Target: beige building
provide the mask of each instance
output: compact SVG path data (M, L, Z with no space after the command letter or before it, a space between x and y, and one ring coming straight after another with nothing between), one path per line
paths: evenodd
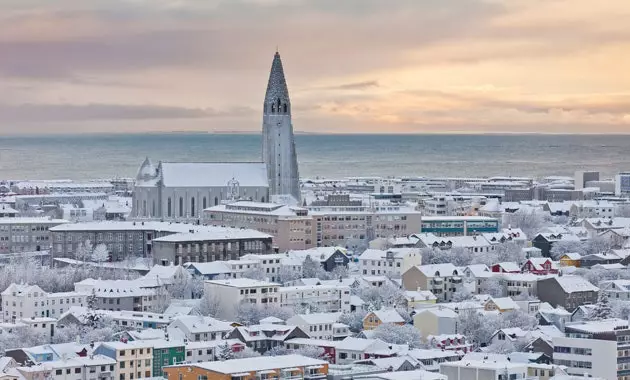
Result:
M128 342L107 342L103 343L94 350L95 354L100 354L114 359L119 363L115 366L114 379L121 380L128 380L152 377L153 361L153 343L150 341L130 341Z
M232 203L213 206L204 210L204 216L205 222L212 225L247 228L254 229L269 234L273 236L273 245L281 251L309 249L316 246L315 231L313 224L313 218L305 208L288 206L279 204L247 201L238 201Z
M219 306L218 310L221 318L230 319L235 317L239 303L245 303L261 306L266 306L270 304L278 305L280 301L280 297L279 292L280 284L269 282L245 278L237 278L239 279L219 280L209 280L204 282L204 293L214 298Z
M403 285L406 290L428 290L432 292L440 302L450 302L454 293L463 286L462 271L450 263L423 265L412 267L402 275Z

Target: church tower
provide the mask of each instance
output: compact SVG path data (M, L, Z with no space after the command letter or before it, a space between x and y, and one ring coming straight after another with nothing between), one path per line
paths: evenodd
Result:
M299 178L297 160L291 116L291 105L281 59L277 51L274 56L264 102L263 113L263 129L262 150L263 160L266 164L269 183L270 195L282 202L287 203L299 204L300 198Z

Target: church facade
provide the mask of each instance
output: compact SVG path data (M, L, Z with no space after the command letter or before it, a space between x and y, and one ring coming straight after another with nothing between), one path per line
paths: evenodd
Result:
M202 219L204 209L229 200L246 199L258 202L268 202L272 199L290 203L299 203L300 195L297 161L291 117L291 106L280 56L277 52L274 56L264 103L263 112L262 162L239 162L231 163L219 162L193 163L159 162L156 167L147 157L138 170L133 195L131 218L194 222Z

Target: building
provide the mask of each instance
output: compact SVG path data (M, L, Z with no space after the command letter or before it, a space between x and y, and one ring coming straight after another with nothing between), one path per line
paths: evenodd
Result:
M391 248L385 251L376 249L368 249L359 256L359 264L360 270L363 275L385 275L397 277L401 275L412 266L421 265L422 259L419 248Z
M50 239L49 229L68 222L62 219L53 219L42 217L2 217L0 220L0 254L43 251L50 249L52 243Z
M496 361L460 360L462 361L446 362L440 364L440 374L447 376L449 380L483 380L524 379L528 379L528 370L527 363L517 363L509 361Z
M290 251L287 253L288 257L299 261L303 263L307 257L316 262L319 262L325 271L330 272L339 266L347 267L350 260L348 256L345 248L337 246L333 247L319 247L306 250L294 251Z
M302 379L306 380L325 379L328 374L328 362L299 355L283 355L279 356L268 356L212 362L183 364L164 368L168 380L227 380L240 379L244 380L255 379Z
M186 343L182 340L152 339L146 343L152 343L153 351L153 357L152 361L153 365L152 372L155 377L163 376L167 375L163 371L163 367L166 366L178 364L184 362L186 359Z
M576 171L574 181L574 188L577 190L581 190L587 187L587 182L596 181L600 181L600 173L596 171Z
M599 283L600 291L608 295L609 299L616 300L630 301L630 280L618 279L620 280L604 280Z
M310 338L324 340L342 340L349 336L349 331L348 326L338 322L338 321L342 313L310 313L308 314L297 314L293 316L285 322L289 325L293 325L298 326L309 335Z
M450 302L454 293L463 286L462 271L450 263L436 264L415 266L406 271L402 277L403 287L407 290L427 290L432 292L440 302Z
M280 306L294 308L299 307L308 310L312 309L322 312L350 312L350 287L339 283L331 284L280 287L278 291Z
M115 368L117 364L115 359L102 355L92 355L90 356L79 356L57 360L47 363L51 371L50 376L50 380L66 380L85 379L116 380L114 377Z
M204 219L207 224L253 229L273 236L273 246L282 252L290 250L302 250L315 247L317 243L313 218L309 213L308 209L299 207L279 204L247 201L239 201L210 207L204 210Z
M102 355L113 359L117 361L114 372L114 379L121 380L140 379L138 378L152 377L153 369L153 347L151 341L130 341L128 342L106 342L102 343L95 348L94 353Z
M270 195L293 198L291 203L299 204L301 197L299 183L298 165L291 117L292 109L280 54L276 51L273 61L263 107L263 141L262 145L263 161L266 163Z
M373 330L382 324L390 324L402 326L406 323L403 317L393 308L389 309L383 309L369 312L363 319L363 330Z
M159 291L165 290L165 286L160 280L156 279L149 281L140 279L136 280L103 280L90 278L79 282L75 283L75 291L81 293L87 294L91 297L94 297L95 308L113 311L134 311L141 312L154 311L154 309L162 300L163 295L159 296Z
M280 284L275 283L244 278L239 279L221 280L209 280L204 282L204 294L213 294L218 303L221 317L228 319L234 318L236 314L238 306L242 303L264 306L271 304L278 304L282 301L279 293L279 289L286 289L280 287Z
M599 289L582 277L573 275L566 275L562 276L545 278L538 281L538 289L544 289L544 291L539 291L538 294L540 301L549 303L554 307L561 306L567 310L572 311L582 305L594 304L597 302Z
M454 311L450 309L437 306L418 311L413 318L413 324L420 332L424 340L429 336L433 335L434 336L448 334L457 334L457 326L458 314Z
M627 320L611 319L607 320L567 324L565 328L566 337L553 337L553 344L554 348L553 357L554 365L567 366L566 372L571 375L584 377L588 376L599 377L606 379L626 379L630 374L630 331Z
M300 258L289 257L288 253L286 254L273 254L263 255L249 254L241 257L240 261L249 261L254 262L267 277L272 282L276 281L281 282L282 273L297 277L301 277L303 268L302 267L303 260Z
M284 347L287 340L299 338L308 339L309 335L298 326L271 324L258 324L260 325L240 326L233 329L226 337L228 339L236 339L242 342L252 350L262 354L277 347Z
M26 284L22 285L12 284L2 292L2 314L4 322L14 322L18 319L36 317L48 317L57 318L70 308L74 306L87 306L87 293L72 292L56 293L48 293L42 290L39 286Z
M570 208L570 217L578 219L585 218L606 218L611 219L615 217L616 209L616 205L609 201L589 200L577 201L572 204Z
M336 364L347 364L352 363L358 360L370 359L370 354L376 351L387 350L391 347L389 344L379 339L366 339L351 337L349 337L336 343L335 352L336 356L335 361Z
M167 330L170 334L175 336L179 335L183 335L186 340L190 342L209 341L221 341L233 328L229 323L207 316L178 316L169 324Z
M225 260L231 257L235 259L246 253L270 253L272 249L271 236L256 231L210 226L154 221L99 221L101 222L69 223L51 228L51 238L54 257L75 257L80 245L88 241L95 246L101 244L106 245L112 261L119 261L131 257L154 257L156 264L163 265L174 263L176 258L186 261L204 261ZM167 237L173 235L170 239L159 240L160 250L160 259L155 259L153 241L162 237ZM246 245L250 251L245 250Z
M164 265L170 264L181 265L188 262L209 262L227 260L235 260L247 254L271 254L272 236L255 230L210 226L197 229L192 229L187 233L181 233L160 237L153 240L153 264Z
M424 233L432 233L438 236L466 236L484 233L494 233L499 232L500 224L496 218L477 216L422 216L421 228L419 232Z
M630 194L630 172L622 172L615 176L615 196L622 196Z
M264 202L269 200L269 191L265 164L261 162L241 163L189 163L161 162L155 167L148 156L138 170L134 191L131 217L139 219L158 219L174 221L199 221L203 216L203 210L211 206L220 204L223 200L248 199Z

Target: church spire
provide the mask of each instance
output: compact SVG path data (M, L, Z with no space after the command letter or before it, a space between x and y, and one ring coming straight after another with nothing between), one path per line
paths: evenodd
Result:
M280 54L276 51L271 68L264 104L264 114L290 114L290 101L287 86Z

